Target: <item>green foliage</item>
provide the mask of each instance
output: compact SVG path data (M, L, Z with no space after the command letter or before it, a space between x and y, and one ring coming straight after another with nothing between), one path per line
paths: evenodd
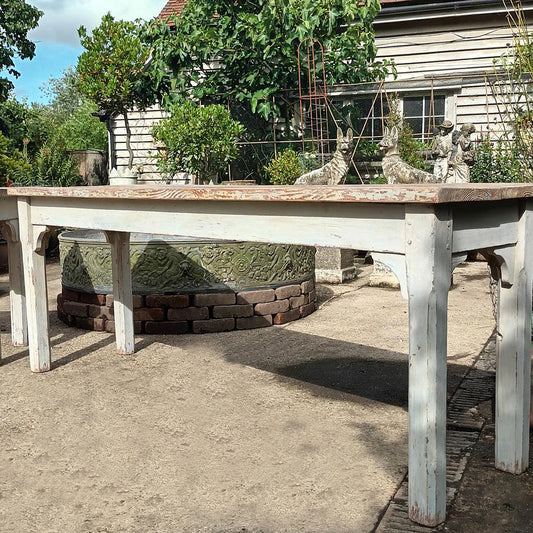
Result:
M424 152L426 152L428 147L425 143L415 138L411 126L404 118L399 109L399 99L396 95L389 100L389 113L385 119L385 125L389 128L398 127L398 148L401 159L413 167L425 171L429 171L431 167L424 158Z
M26 130L25 125L29 109L27 105L19 102L12 97L0 103L0 131L8 140L8 148L12 150L22 148L23 144L23 138L26 137Z
M96 106L81 95L76 87L76 73L68 69L61 78L49 80L46 91L52 99L49 105L28 104L19 102L12 98L0 103L0 131L4 134L2 171L0 177L7 177L18 184L33 185L78 185L81 181L77 171L77 163L68 155L67 150L75 150L91 148L107 151L107 132L104 124L90 114L96 111Z
M379 0L363 0L359 2L347 2L343 0L256 0L252 2L229 2L225 0L189 0L180 16L175 19L175 34L162 22L147 26L145 37L153 46L153 67L159 74L158 82L170 88L165 98L182 101L190 97L220 103L237 101L246 103L251 111L269 119L283 115L281 104L284 90L298 88L298 46L306 38L317 38L324 46L327 83L352 83L383 78L392 67L389 61L375 61L376 51L372 22L380 9ZM316 71L320 75L324 66L319 60Z
M116 20L109 14L104 15L99 26L89 35L83 26L79 28L80 43L85 49L78 59L77 69L79 90L104 110L122 112L132 108L137 105L141 107L151 104L152 96L143 91L142 83L145 77L144 66L149 56L149 48L142 43L139 37L139 24L135 22Z
M199 106L187 100L184 104L171 106L168 110L171 116L162 120L153 130L153 135L155 139L163 144L165 148L158 156L158 165L162 173L171 176L180 172L186 172L196 175L198 180L202 182L216 181L218 176L224 171L226 166L238 155L238 148L236 144L236 138L243 133L244 129L240 123L232 119L227 109L219 105Z
M292 185L301 174L301 166L299 158L295 151L291 149L287 149L280 153L277 158L272 159L269 165L265 166L266 171L272 184L281 185Z
M11 181L15 181L18 175L21 173L29 172L31 170L31 166L18 150L9 150L9 140L0 133L0 186L4 186Z
M127 135L126 142L129 155L129 169L133 164L133 152L131 146L131 135L127 111L134 108L144 109L156 100L151 78L151 70L146 67L150 52L149 47L142 42L140 37L141 23L116 20L108 13L103 17L99 26L89 35L83 26L78 30L81 44L86 50L79 58L77 67L78 81L78 89L102 110L119 112L124 116Z
M521 0L507 0L503 3L507 9L507 19L513 35L513 39L505 54L494 61L495 81L491 83L491 88L499 109L512 127L512 131L507 131L501 136L500 143L504 152L520 152L520 157L513 157L513 162L505 165L501 176L505 178L515 175L514 165L522 165L522 172L516 173L516 181L533 181L533 102L532 98L533 86L532 82L533 62L533 39L522 8ZM489 158L489 150L486 146L480 149L480 157L484 160ZM491 152L492 158L497 158L500 147L496 145ZM503 146L512 142L516 147Z
M475 149L475 161L470 173L470 182L520 182L527 181L527 175L523 171L524 159L519 146L515 143L511 143L499 140L492 143L488 135L482 138L478 143Z
M354 156L355 160L366 161L370 161L375 160L378 156L380 150L378 142L374 142L367 139L361 139L357 147L357 150Z
M430 166L425 159L423 154L427 149L426 144L415 138L411 127L408 122L403 121L402 126L398 132L398 146L400 157L407 163L413 167L419 169L426 171L430 170Z
M0 71L5 71L16 78L21 74L15 68L13 58L18 57L21 59L33 59L35 52L35 44L27 38L28 32L37 26L39 20L43 13L33 6L28 4L23 0L0 0ZM13 83L4 77L0 77L0 102L7 99L10 91L13 89Z
M31 186L59 186L64 187L78 185L82 185L82 180L78 173L78 166L75 160L67 154L64 146L59 143L52 144L43 146L39 151L35 159L31 172L22 172L15 176L15 181L18 185Z
M106 151L108 138L105 126L100 120L90 114L97 111L96 106L92 103L88 101L82 101L79 106L65 122L58 127L55 136L60 138L67 150L79 150L92 149Z

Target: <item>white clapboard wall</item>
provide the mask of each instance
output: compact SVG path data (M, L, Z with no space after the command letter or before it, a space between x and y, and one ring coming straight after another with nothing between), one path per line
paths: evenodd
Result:
M144 111L132 110L128 115L131 133L131 144L134 154L133 168L143 168L139 178L141 180L160 180L161 178L157 166L155 157L158 151L153 139L152 132L153 127L164 117L164 113L159 106L154 106ZM127 169L129 154L126 147L126 130L123 115L114 115L110 122L110 126L112 131L111 140L111 150L118 170Z
M504 109L494 98L490 80L494 80L495 71L494 60L499 58L508 50L512 41L512 31L503 12L489 15L459 15L432 19L375 24L378 59L394 59L397 70L396 87L402 84L410 90L430 90L433 85L434 94L444 94L447 98L446 117L459 126L470 121L474 124L478 132L501 131L503 127Z

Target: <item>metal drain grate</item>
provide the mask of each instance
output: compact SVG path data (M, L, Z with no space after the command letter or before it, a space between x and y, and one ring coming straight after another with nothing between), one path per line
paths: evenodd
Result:
M485 421L476 408L481 403L494 398L495 384L494 366L495 360L494 339L492 338L483 349L475 364L468 372L461 382L451 399L448 406L446 445L446 457L447 505L450 506L455 497L473 447L477 441ZM410 521L408 514L407 488L408 484L406 476L387 508L382 518L376 528L374 533L429 533L437 529L423 526Z

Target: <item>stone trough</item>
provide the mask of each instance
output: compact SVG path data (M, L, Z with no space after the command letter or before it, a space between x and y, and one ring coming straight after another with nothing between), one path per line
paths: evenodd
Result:
M305 246L219 241L136 233L131 233L130 249L134 302L135 333L158 334L201 333L256 328L282 324L307 316L315 310L316 296L314 286L315 248ZM102 232L91 230L66 231L59 236L62 277L62 293L58 295L58 316L66 324L92 330L114 332L114 324L111 267L111 251Z

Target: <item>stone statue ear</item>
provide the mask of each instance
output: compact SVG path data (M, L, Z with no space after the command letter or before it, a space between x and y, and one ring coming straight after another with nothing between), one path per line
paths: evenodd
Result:
M390 131L391 135L396 138L397 136L398 138L398 128L395 126L394 125Z
M384 135L390 135L390 131L388 127L386 125L384 128Z
M353 139L353 132L351 128L350 127L347 131L347 138L349 143L351 143Z
M340 142L341 142L343 137L343 132L342 130L338 125L337 130L337 141Z

